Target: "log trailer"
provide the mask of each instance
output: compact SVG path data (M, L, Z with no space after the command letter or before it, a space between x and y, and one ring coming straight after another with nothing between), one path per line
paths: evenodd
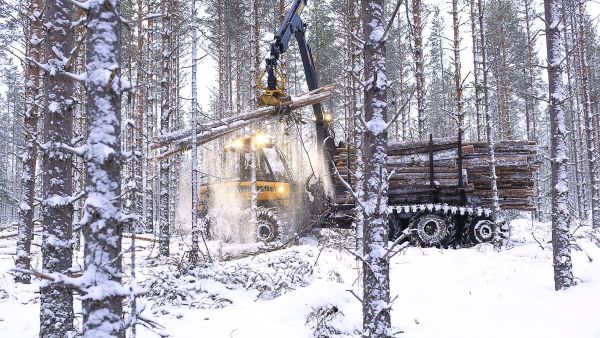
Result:
M390 177L390 188L388 192L390 239L394 240L408 229L414 242L424 246L453 245L465 245L491 241L504 227L497 227L491 217L491 175L489 164L489 150L485 143L463 145L461 132L456 140L434 140L432 136L426 144L415 143L390 145L388 166L390 172L395 172ZM352 186L355 181L353 175L353 150L342 145L337 147L331 135L328 122L324 121L322 105L318 103L313 106L316 124L316 141L322 148L334 189L333 195L310 205L312 223L322 227L352 227L355 205L353 196L342 182L342 178ZM318 77L312 58L312 53L305 36L306 26L300 18L308 0L295 0L271 45L270 56L266 60L267 87L259 101L262 105L277 105L285 103L288 97L285 92L285 80L277 69L280 55L286 52L292 35L296 37L309 89L314 90L318 88ZM498 201L502 207L509 209L533 210L533 172L535 168L535 143L509 142L496 147L496 151L505 155L497 165L499 187L502 199ZM510 152L511 147L520 148L515 152Z
M423 246L462 246L491 241L502 229L491 220L492 199L488 144L484 143L463 143L460 133L457 139L448 139L409 143L390 143L388 153L388 164L390 175L388 195L390 240L395 240L405 233L416 244ZM355 208L354 198L342 179L353 187L356 182L353 174L354 150L343 144L336 145L320 99L312 104L316 126L316 141L327 164L328 171L323 178L301 186L289 177L263 177L257 184L261 190L258 200L270 213L264 213L258 229L259 239L268 241L276 238L286 223L277 221L288 217L290 204L300 204L304 224L313 227L352 228ZM296 37L309 90L319 90L318 78L309 44L306 39L306 26L300 17L308 0L295 0L273 40L263 73L258 80L258 87L264 91L257 101L264 107L278 107L277 111L287 111L294 105L285 90L285 79L278 69L280 56L287 51L292 36ZM537 169L535 143L523 141L498 143L495 148L498 159L497 170L500 205L503 209L533 210L533 173ZM240 180L235 183L243 199L249 199L247 175L240 173ZM169 142L178 148L177 139L189 138L189 133L174 133ZM334 192L326 194L321 179L331 179ZM307 193L299 201L291 203L292 191ZM201 187L201 200L207 202L210 186ZM268 158L258 153L259 161L265 161L265 168L269 167ZM240 156L244 157L250 150L246 147L240 147ZM208 205L202 204L200 207L206 215ZM262 85L262 77L267 76L266 87ZM232 128L230 133L240 129Z

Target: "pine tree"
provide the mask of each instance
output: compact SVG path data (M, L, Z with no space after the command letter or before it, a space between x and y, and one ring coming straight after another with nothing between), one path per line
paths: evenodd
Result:
M44 66L44 88L45 96L44 123L43 186L42 231L42 269L44 273L67 273L72 264L72 217L73 213L72 194L72 154L63 147L69 146L72 138L73 102L73 81L66 73L71 68L68 59L73 50L73 41L70 37L72 30L73 7L71 1L57 0L46 3L44 25L47 29L44 43L46 60ZM46 338L63 338L74 331L73 323L74 315L72 290L55 284L47 284L40 288L40 336Z
M453 79L452 70L444 66L448 61L445 54L446 49L444 32L446 29L443 18L438 7L434 7L433 12L433 17L431 23L431 31L428 42L430 52L426 69L429 77L428 84L429 84L427 104L427 114L430 127L428 131L437 137L456 137L454 125L449 117L451 116L452 103L454 96L452 83Z
M87 60L86 71L87 111L89 124L88 135L84 155L87 171L85 214L81 222L84 226L85 250L85 269L82 288L87 293L95 296L83 298L83 337L108 337L125 338L125 329L123 318L122 303L126 290L122 287L121 236L126 218L121 209L121 194L120 177L121 173L120 124L120 95L127 88L120 76L119 59L120 46L119 29L120 24L119 11L119 1L90 0L86 3L87 15Z
M192 190L192 245L190 255L190 260L195 261L198 259L199 249L199 238L200 230L198 226L198 216L197 209L199 204L198 195L198 188L199 184L198 179L198 152L197 141L198 123L197 100L197 30L196 1L192 0L192 18L193 22L192 33L192 112L191 120L192 128L192 153L191 164L192 174L191 178Z
M559 8L559 0L544 0L545 14L545 26L548 63L549 97L550 101L549 107L552 145L551 150L552 162L552 183L553 187L552 194L552 232L553 254L555 289L562 290L574 285L571 257L569 225L570 219L570 211L568 205L568 157L567 153L565 115L562 107L565 99L562 77L562 67L561 20Z
M595 136L595 130L594 118L591 112L590 92L589 83L589 73L586 47L584 23L584 5L583 0L578 0L577 6L578 16L578 40L577 44L579 49L580 92L582 104L586 138L588 163L588 172L590 176L592 208L592 225L595 228L600 226L600 186L597 179L597 154Z
M364 50L365 84L364 113L366 122L364 136L364 197L362 210L364 214L363 247L363 335L370 337L391 337L390 309L389 261L385 253L388 237L387 208L387 193L388 187L386 163L387 159L387 111L386 106L388 86L385 69L385 57L386 53L384 35L385 26L384 19L384 0L379 0L362 1Z
M162 63L161 68L162 72L161 87L161 100L160 135L166 135L170 130L172 107L172 62L173 48L172 41L173 37L172 26L172 11L171 0L161 0L163 14L162 21ZM170 192L171 183L169 179L170 175L170 161L168 158L160 161L159 184L159 225L160 229L159 246L160 255L169 256L170 232L170 228L172 220L170 216L171 199Z
M29 19L28 23L27 50L27 58L31 60L26 63L26 101L23 126L25 130L26 142L22 157L23 163L23 172L21 178L22 189L19 210L19 222L17 248L16 260L15 264L18 269L30 270L31 243L33 239L34 202L37 158L37 141L38 108L40 97L40 73L39 68L33 61L41 62L41 56L40 43L43 36L41 0L30 0L27 9ZM30 274L15 273L16 282L30 283Z
M481 113L481 91L482 87L480 83L480 65L479 54L480 50L477 25L478 14L477 7L478 5L475 0L470 0L470 16L472 40L473 73L474 103L476 122L476 129L477 141L483 140L484 136L484 118Z
M424 69L425 63L424 57L423 38L422 33L425 25L422 19L422 12L423 6L421 0L412 0L413 33L414 46L415 78L415 86L417 105L418 137L420 141L426 138L425 121L426 123L425 108L426 104L425 99L425 73Z

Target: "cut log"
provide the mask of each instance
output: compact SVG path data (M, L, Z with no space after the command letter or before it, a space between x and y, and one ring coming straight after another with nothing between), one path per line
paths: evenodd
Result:
M268 106L259 108L253 111L219 120L209 122L201 126L197 135L197 144L203 144L237 131L255 123L280 117L282 112L287 111L294 111L323 101L330 98L333 94L334 85L328 85L306 93L297 97L293 97L288 104L280 106ZM158 136L152 144L152 149L162 148L168 146L168 150L155 157L159 160L187 150L191 149L192 128L186 128L174 132Z
M388 195L390 204L399 204L432 203L434 195L438 203L458 204L462 202L458 186L458 144L455 139L438 140L431 146L429 142L403 143L391 143L388 153L388 171L390 175ZM496 164L497 185L501 208L527 210L534 209L533 199L534 173L538 167L535 141L503 141L495 145L497 165ZM463 176L468 206L492 207L491 192L490 154L487 144L466 142L461 145L463 157ZM352 164L354 160L354 149L344 148L334 156L335 165L339 172L349 177L348 182L353 183L351 172L347 167L348 163ZM338 179L334 179L336 201L346 204L352 203L352 198L348 196L345 188ZM430 152L433 152L434 187L430 186Z

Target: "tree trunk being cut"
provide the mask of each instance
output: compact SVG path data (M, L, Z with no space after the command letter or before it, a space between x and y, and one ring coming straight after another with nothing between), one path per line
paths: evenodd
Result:
M292 98L289 104L280 106L265 106L249 112L226 118L209 122L199 127L197 135L197 144L203 144L241 129L252 124L281 116L281 112L294 111L328 99L332 96L335 85L328 85ZM158 155L155 159L161 160L181 152L191 149L192 145L192 128L186 128L170 133L163 134L156 138L152 146L153 149L169 146L167 150Z

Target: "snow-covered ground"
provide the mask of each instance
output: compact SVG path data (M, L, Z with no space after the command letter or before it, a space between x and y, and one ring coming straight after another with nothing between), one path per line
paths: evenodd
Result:
M489 244L468 249L450 250L410 248L392 259L391 284L394 303L392 319L398 337L474 337L515 337L600 338L600 249L588 244L587 253L573 250L574 272L578 279L578 285L566 291L554 292L549 224L532 224L526 220L515 220L513 224L513 246L497 252ZM149 296L140 300L145 306L144 314L164 326L163 331L176 338L193 337L301 338L310 337L356 337L361 321L361 305L350 290L357 290L356 260L336 241L306 240L303 244L282 250L232 259L252 250L248 245L220 245L210 242L213 253L231 259L211 266L190 270L183 266L181 256L174 257L168 261L153 259L152 242L139 241L138 256L142 263L137 271L139 281L149 292ZM2 239L0 243L0 331L3 338L37 337L39 303L37 299L39 280L28 286L14 284L8 270L13 266L14 240ZM138 337L155 337L156 333L140 328ZM172 249L180 255L187 247L176 242ZM599 258L590 263L588 255Z

